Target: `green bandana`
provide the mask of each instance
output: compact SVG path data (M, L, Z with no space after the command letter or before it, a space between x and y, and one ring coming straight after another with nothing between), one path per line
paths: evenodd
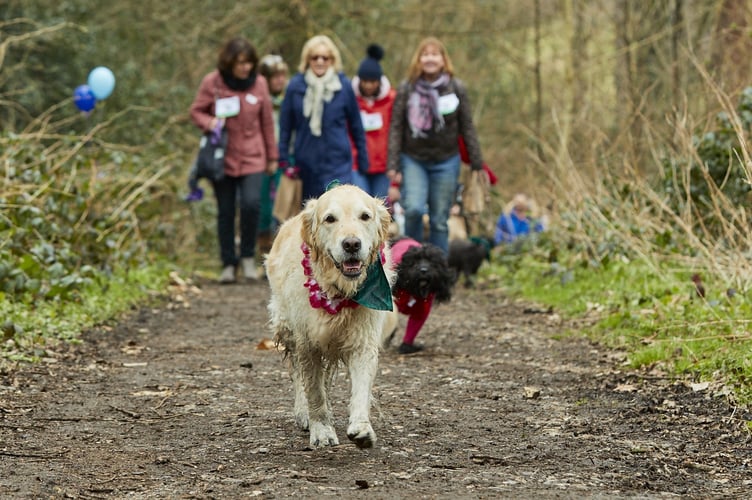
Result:
M393 311L393 306L391 288L380 260L377 260L368 267L366 279L352 300L365 307L377 310L386 311Z

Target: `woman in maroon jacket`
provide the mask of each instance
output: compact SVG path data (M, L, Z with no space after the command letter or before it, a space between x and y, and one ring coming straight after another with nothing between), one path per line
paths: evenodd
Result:
M224 179L213 184L217 205L217 229L223 268L219 282L228 283L235 282L236 270L240 264L245 278L251 280L258 278L255 261L256 236L260 209L261 185L265 174L272 175L276 172L278 156L271 99L266 81L263 76L257 74L258 56L255 47L244 38L234 38L225 43L220 52L217 68L204 77L190 110L192 121L205 132L226 128L228 141L225 153ZM236 199L240 206L240 251L238 256L235 246L235 231Z

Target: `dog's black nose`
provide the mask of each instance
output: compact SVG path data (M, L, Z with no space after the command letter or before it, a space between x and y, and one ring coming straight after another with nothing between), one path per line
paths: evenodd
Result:
M355 253L360 251L361 247L361 241L357 238L347 238L342 242L342 246L345 252L351 253Z

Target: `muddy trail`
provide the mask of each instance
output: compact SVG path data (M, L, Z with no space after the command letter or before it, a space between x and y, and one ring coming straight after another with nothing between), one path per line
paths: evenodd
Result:
M509 298L496 289L457 290L451 303L436 307L418 339L427 346L424 352L408 356L396 354L396 342L382 354L376 383L373 425L379 439L372 450L357 449L345 436L349 384L344 371L334 382L333 404L340 447L311 450L307 435L295 428L292 416L293 393L283 358L270 341L266 327L268 288L265 282L222 286L200 281L196 285L174 286L171 301L135 312L123 322L86 333L81 344L60 347L41 363L4 369L0 381L0 498L247 498L325 497L394 499L399 498L731 498L744 497L752 488L752 440L743 423L752 416L732 406L716 387L626 370L623 356L565 332L572 328L555 313Z

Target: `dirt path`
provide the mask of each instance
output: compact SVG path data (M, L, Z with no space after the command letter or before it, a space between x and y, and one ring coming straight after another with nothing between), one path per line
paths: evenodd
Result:
M345 436L348 383L343 373L335 382L334 409L341 445L331 449L309 450L307 436L293 427L291 386L280 353L264 349L267 290L266 284L223 286L205 283L197 295L188 293L158 310L143 310L113 329L91 332L83 344L62 350L54 360L2 374L0 390L0 498L270 498L334 496L348 498L594 498L679 496L693 498L742 497L752 489L752 440L739 421L751 419L712 392L661 379L640 377L620 370L620 357L580 339L560 336L566 328L555 315L511 301L496 290L458 291L451 304L436 307L419 339L427 345L427 352L406 357L389 350L383 354L377 379L374 427L379 438L374 450L358 450Z

